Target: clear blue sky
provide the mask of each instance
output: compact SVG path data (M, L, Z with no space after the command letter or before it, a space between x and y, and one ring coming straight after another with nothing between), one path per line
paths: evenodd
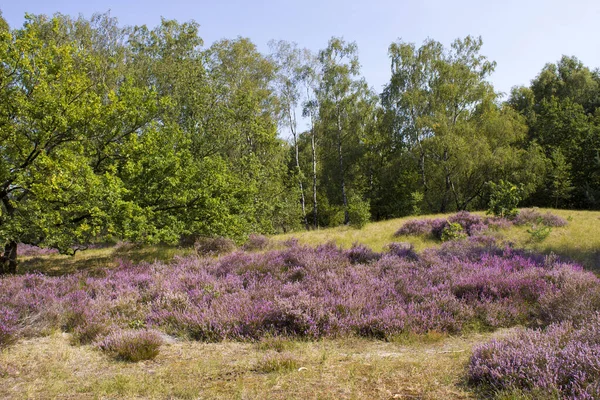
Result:
M600 0L480 0L476 1L412 0L302 0L298 1L276 0L249 1L239 0L184 1L180 0L156 1L100 0L96 1L66 0L23 0L5 2L0 8L11 27L22 26L24 13L51 14L58 12L75 16L81 13L88 19L93 12L104 12L110 9L112 15L117 17L122 25L158 25L161 16L181 21L195 20L201 25L200 34L207 45L221 38L248 37L265 53L268 49L267 43L271 39L285 39L316 51L324 47L331 36L341 36L358 44L363 74L371 86L379 92L390 77L387 47L398 38L419 44L429 37L448 45L456 38L468 35L482 36L484 41L482 53L499 64L491 79L498 91L508 92L513 85L528 84L547 62L556 62L563 54L576 56L591 68L600 67Z

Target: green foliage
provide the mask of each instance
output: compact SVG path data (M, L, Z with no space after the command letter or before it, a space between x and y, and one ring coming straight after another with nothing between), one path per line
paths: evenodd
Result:
M536 224L538 225L534 225L529 229L527 231L530 235L531 241L538 243L543 241L550 235L552 231L552 227L541 224Z
M455 223L449 222L447 226L443 229L441 237L442 242L453 240L462 239L467 237L467 235L463 228L459 223Z
M492 214L501 217L513 217L517 215L518 211L517 207L522 198L522 188L519 187L507 181L501 180L498 184L492 182L488 182L490 193L490 198L488 206L488 214Z
M413 215L417 216L422 214L421 204L423 203L424 197L423 193L419 191L416 191L411 193L411 200L412 210L411 215Z
M350 226L354 227L358 229L362 228L369 222L371 217L369 203L363 200L357 196L351 196L348 207L349 220Z
M520 144L526 133L525 119L509 108L498 106L497 101L498 96L486 79L494 70L495 64L479 53L483 44L480 38L467 37L455 41L448 50L440 43L429 39L419 49L413 44L401 42L392 43L389 50L392 66L392 77L382 95L386 115L385 128L404 150L395 155L410 161L409 167L418 178L418 185L415 189L423 194L427 212L446 212L452 209L461 210L473 205L480 206L485 194L485 183L509 176L516 182L528 182L527 171L539 169L529 161L540 161L529 156L530 149L521 148Z

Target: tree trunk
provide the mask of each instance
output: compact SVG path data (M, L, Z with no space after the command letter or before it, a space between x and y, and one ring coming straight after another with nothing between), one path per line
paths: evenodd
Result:
M297 133L296 128L296 118L295 111L291 112L290 113L288 109L289 123L290 127L293 137L295 154L295 158L296 168L298 175L299 186L301 195L301 202L302 216L305 227L308 231L309 227L306 212L305 201L305 197L303 185L299 160L299 150Z
M0 258L0 274L15 274L17 271L17 242L11 241L6 244L4 250L4 254Z
M340 114L338 109L337 121L338 135L338 149L339 163L341 183L341 191L344 209L344 224L347 225L349 224L349 217L347 197L345 183L345 177L343 165L342 139L341 119Z
M316 146L315 129L314 124L312 124L311 147L312 152L313 182L313 226L316 230L318 226L318 216L317 209L318 211L317 194L317 167L316 150Z

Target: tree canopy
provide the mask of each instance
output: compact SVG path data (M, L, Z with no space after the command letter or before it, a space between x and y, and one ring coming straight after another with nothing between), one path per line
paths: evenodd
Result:
M115 240L175 243L185 235L226 236L241 241L251 232L269 233L347 224L361 226L368 221L419 213L488 208L491 188L500 183L522 188L523 204L598 209L600 203L600 73L570 56L545 66L529 87L514 87L505 103L488 80L496 65L482 54L483 39L469 36L457 40L448 48L431 39L419 46L399 40L389 45L390 80L381 93L376 93L361 75L357 43L334 37L317 53L285 41L271 42L271 54L262 54L249 38L221 39L206 48L194 21L184 23L163 19L157 27L123 27L109 14L96 14L91 19L27 14L22 27L12 29L0 15L0 245L4 247L0 272L15 272L18 242L53 247L68 255L93 243Z

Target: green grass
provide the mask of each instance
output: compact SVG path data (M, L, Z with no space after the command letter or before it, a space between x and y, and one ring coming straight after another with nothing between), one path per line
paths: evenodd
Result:
M581 263L587 268L600 272L600 211L580 211L545 209L539 209L543 213L549 211L569 220L567 227L553 228L547 238L539 242L532 240L532 235L527 232L530 226L512 227L507 230L489 233L499 238L512 242L519 247L546 254L554 253ZM53 255L41 257L20 257L19 272L37 271L51 275L61 275L82 270L95 271L116 266L119 259L135 262L171 261L175 255L182 256L193 254L193 249L174 246L159 245L155 246L126 246L119 248L111 247L78 251L75 256ZM441 242L432 238L422 237L394 237L394 233L408 220L415 217L406 217L380 222L370 223L361 229L356 229L346 226L308 231L303 231L271 236L276 247L281 247L280 243L292 238L297 238L301 244L316 246L329 242L333 242L342 247L349 248L355 243L361 243L377 251L382 251L389 242L411 242L418 252L431 247L441 246ZM439 214L416 217L421 219L446 217L452 214Z
M527 232L530 226L512 227L508 229L488 233L499 238L513 243L518 247L546 254L554 253L560 256L569 258L580 263L589 269L600 271L600 211L580 211L545 209L539 209L541 213L550 212L569 220L568 226L553 228L547 238L538 242L532 239L532 235ZM394 233L408 220L413 217L407 217L368 224L360 230L345 226L304 232L292 233L274 236L275 240L287 240L293 237L297 238L301 244L313 246L328 242L334 242L338 245L348 249L354 243L362 243L377 251L381 251L388 243L395 241L412 243L417 251L432 247L440 246L441 242L431 238L406 236L394 237ZM451 213L416 217L420 219L448 217ZM485 215L481 211L476 214Z

